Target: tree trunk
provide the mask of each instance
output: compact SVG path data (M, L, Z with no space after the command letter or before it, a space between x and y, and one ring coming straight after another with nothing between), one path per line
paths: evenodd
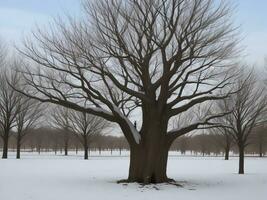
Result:
M42 153L41 152L41 146L38 146L37 150L38 148L38 154Z
M17 149L16 155L16 159L20 159L21 145L21 139L20 135L18 135L17 140L17 146L16 151Z
M88 160L88 147L84 147L84 159L87 160Z
M260 142L259 149L259 157L263 157L263 147L262 142Z
M64 155L67 156L68 154L68 143L65 143L64 148Z
M225 160L229 160L229 154L230 148L227 146L225 149Z
M76 150L75 148L76 154L77 156L78 152L78 146L76 144Z
M136 145L130 145L130 164L128 182L138 182L143 184L160 183L169 182L166 172L167 168L168 154L172 141L170 141L164 133L165 128L162 121L151 118L150 124L141 131L142 138L140 144Z
M9 138L8 133L4 133L3 142L3 152L2 157L3 159L7 159L8 157L8 144Z
M64 155L67 156L68 154L69 139L69 133L67 128L66 130L63 131L65 131L64 134Z
M146 184L155 183L162 183L170 181L167 177L166 172L168 156L169 147L165 146L161 147L162 146L155 146L151 148L144 146L139 146L141 147L136 147L131 149L130 156L130 164L128 181L131 182L137 182Z
M56 156L57 154L57 143L54 147L54 152Z
M87 160L88 160L88 142L86 137L84 137L84 159Z
M130 143L130 162L129 171L128 182L136 182L144 184L153 184L170 182L170 179L168 179L166 170L167 170L168 153L172 143L175 138L167 137L166 133L168 125L168 117L164 116L158 109L157 104L153 105L145 105L143 110L145 110L143 118L144 119L142 128L140 129L141 140L139 144Z
M244 174L244 147L240 146L239 149L239 174Z

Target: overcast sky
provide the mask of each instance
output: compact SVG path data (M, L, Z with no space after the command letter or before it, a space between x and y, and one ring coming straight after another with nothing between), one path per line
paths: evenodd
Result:
M80 12L80 0L0 0L0 36L5 40L9 41L10 44L19 43L24 35L26 35L34 28L35 24L44 25L51 21L53 17L64 15L64 13L70 13L73 15L79 16ZM265 55L267 55L267 0L230 0L237 4L235 19L236 23L241 25L243 44L246 48L245 54L247 55L246 59L251 63L261 63Z

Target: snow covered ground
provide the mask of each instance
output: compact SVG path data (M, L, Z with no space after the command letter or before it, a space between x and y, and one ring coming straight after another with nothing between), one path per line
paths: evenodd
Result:
M128 156L93 156L87 161L83 160L81 155L77 156L73 154L67 157L59 155L45 154L40 155L28 153L22 153L22 160L15 160L13 154L9 160L0 160L0 200L83 200L87 199L94 200L126 200L130 199L139 200L147 200L151 199L156 200L173 200L177 199L184 200L267 200L267 159L253 158L246 158L246 175L236 175L238 162L237 158L233 158L229 161L225 161L219 157L198 158L194 157L183 157L171 156L169 160L168 171L168 176L178 181L184 187L179 187L172 185L143 186L136 184L117 184L116 181L127 177L129 160Z

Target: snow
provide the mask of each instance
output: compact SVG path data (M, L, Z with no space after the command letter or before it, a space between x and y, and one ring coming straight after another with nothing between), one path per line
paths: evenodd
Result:
M178 181L183 187L163 184L159 185L142 186L137 184L117 184L116 181L127 177L129 161L129 156L118 156L118 152L114 152L113 156L108 156L107 152L100 156L94 154L88 161L83 160L81 154L77 156L73 153L67 157L60 155L56 156L51 153L42 153L41 155L29 153L22 153L22 160L15 160L13 152L9 160L0 160L0 200L74 200L94 199L103 200L135 200L156 199L207 200L249 200L253 199L262 200L266 200L267 196L267 158L246 158L246 170L247 174L243 175L236 174L238 162L237 158L232 158L228 161L224 161L221 157L190 157L174 156L173 152L169 159L168 175Z
M140 133L138 132L131 121L125 116L124 116L117 106L113 105L113 109L119 116L125 120L129 127L131 131L131 133L132 133L136 143L139 144L141 139Z

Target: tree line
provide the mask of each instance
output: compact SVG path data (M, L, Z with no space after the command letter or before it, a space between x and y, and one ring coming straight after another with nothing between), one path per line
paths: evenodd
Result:
M229 160L230 155L232 151L232 156L238 155L238 148L234 143L232 139L226 140L221 135L212 133L201 133L203 134L182 137L176 140L171 147L172 155L181 156L224 156L225 160ZM77 154L81 151L84 151L84 147L74 134L70 132L68 145L64 142L64 130L59 130L49 127L41 127L39 128L30 130L21 145L22 152L36 152L40 154L49 152L58 155L68 155L69 150L73 154ZM101 155L104 150L110 155L125 155L121 153L126 150L128 155L129 151L129 146L126 139L122 136L115 136L102 134L98 134L88 145L88 152L95 152L95 154ZM266 156L267 148L267 128L262 126L257 128L251 135L251 143L246 151L246 155L262 157ZM9 147L10 151L16 151L17 147L16 138L16 132L11 133ZM0 141L0 148L4 145Z

